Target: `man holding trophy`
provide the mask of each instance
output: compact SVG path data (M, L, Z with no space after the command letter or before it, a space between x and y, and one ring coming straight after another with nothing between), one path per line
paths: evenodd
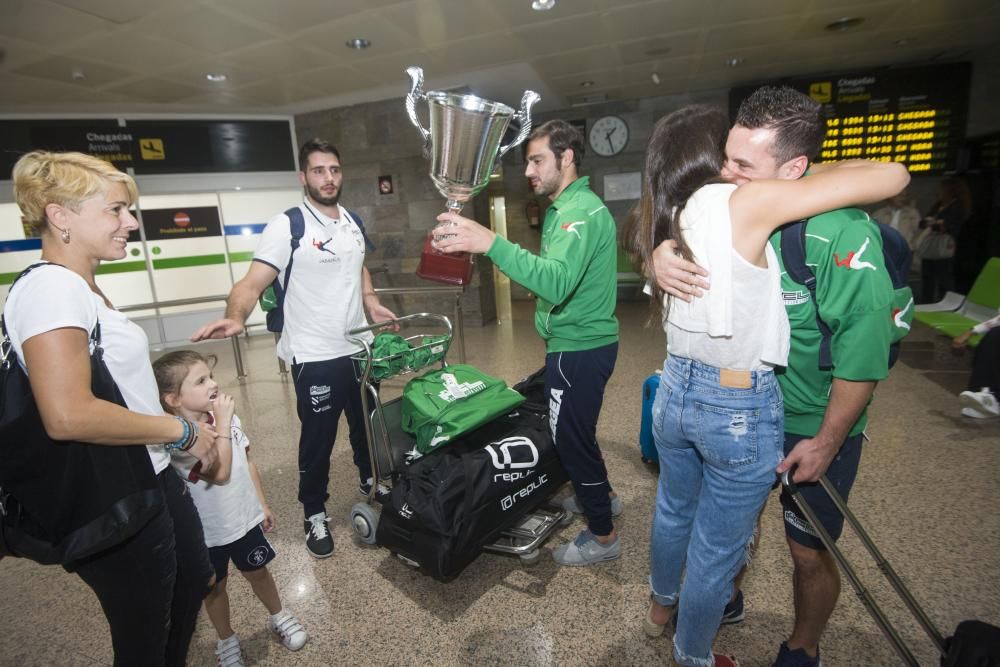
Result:
M578 170L584 152L581 132L567 122L554 119L535 129L528 137L525 172L535 193L551 199L543 226L540 255L536 255L498 236L487 228L452 211L439 215L435 248L443 253L462 252L486 254L502 272L536 295L535 328L546 343L546 393L550 409L550 428L561 460L577 494L563 502L566 509L586 515L588 526L573 541L557 548L552 557L561 565L582 566L619 558L620 544L611 518L622 512L622 503L611 487L595 432L607 382L614 368L618 349L618 322L615 316L617 288L616 224L609 211L589 186L589 177L579 177Z

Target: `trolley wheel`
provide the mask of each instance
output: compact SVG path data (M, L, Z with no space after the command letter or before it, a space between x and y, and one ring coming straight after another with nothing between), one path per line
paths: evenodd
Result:
M541 551L537 548L529 552L519 555L519 558L522 564L527 565L533 565L537 563L541 557Z
M352 507L351 514L351 520L354 531L362 543L371 545L375 544L376 531L379 519L379 515L374 508L366 503L357 503Z

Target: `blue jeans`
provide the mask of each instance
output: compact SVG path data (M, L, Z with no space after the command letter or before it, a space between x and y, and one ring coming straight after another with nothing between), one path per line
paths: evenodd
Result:
M672 356L667 359L652 410L653 435L660 461L660 474L651 539L651 586L654 600L664 606L678 605L673 657L681 666L710 667L714 664L711 648L725 606L732 593L732 582L743 563L757 518L773 485L783 450L783 405L781 392L773 372L749 372L749 389L720 385L720 370L692 360ZM725 385L741 384L722 376Z

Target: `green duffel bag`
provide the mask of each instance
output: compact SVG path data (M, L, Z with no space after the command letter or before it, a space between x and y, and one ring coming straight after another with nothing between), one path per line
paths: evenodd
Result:
M404 431L416 437L416 451L425 454L515 408L525 400L522 395L507 386L504 381L488 375L469 365L458 364L430 372L409 381L404 389L402 400L401 425Z

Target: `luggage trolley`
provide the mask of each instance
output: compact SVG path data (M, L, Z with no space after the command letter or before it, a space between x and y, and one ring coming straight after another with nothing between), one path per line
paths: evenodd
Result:
M389 494L378 495L379 482L392 482L408 463L408 453L415 450L416 440L402 429L402 396L383 402L378 391L377 382L419 371L440 364L440 369L448 366L446 358L453 336L453 328L448 316L431 313L416 313L350 330L346 336L364 349L352 357L361 369L361 396L374 483L365 502L356 503L351 509L351 522L355 533L362 543L375 545L381 505L389 501ZM520 519L516 525L501 533L497 541L484 547L487 551L517 556L525 564L534 564L541 556L539 548L558 527L568 525L574 518L560 506L547 502ZM403 337L412 347L407 351L373 359L371 344L360 335L395 324L403 329L412 324L432 325L446 333L429 334L423 332ZM383 377L373 378L373 369L378 365L389 370ZM401 559L413 566L420 565L400 555Z

